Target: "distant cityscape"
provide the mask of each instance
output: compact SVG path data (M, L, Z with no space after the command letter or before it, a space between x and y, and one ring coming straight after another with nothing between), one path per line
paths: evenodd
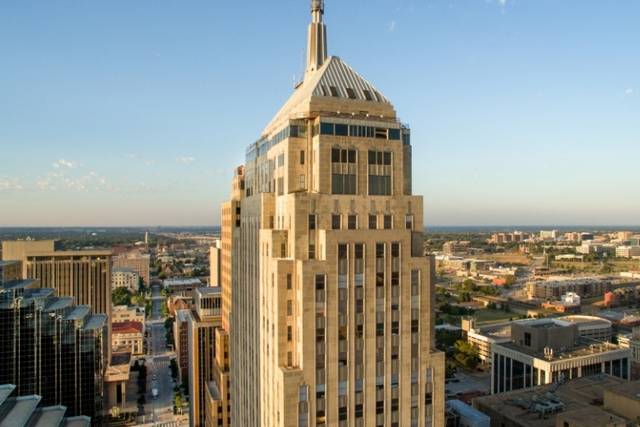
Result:
M400 120L392 101L338 56L329 56L324 1L311 0L304 74L288 99L255 141L244 148L244 160L220 186L229 189L217 226L79 227L0 227L0 427L160 426L165 427L628 427L640 425L640 225L526 225L430 226L423 196L415 193L412 129ZM65 160L56 167L76 167Z

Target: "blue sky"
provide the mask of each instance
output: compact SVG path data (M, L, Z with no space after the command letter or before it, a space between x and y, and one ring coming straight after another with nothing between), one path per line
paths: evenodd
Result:
M243 162L244 147L259 137L261 130L291 93L293 80L302 73L309 5L307 0L250 1L176 0L4 0L0 6L0 226L41 225L218 225L220 202L228 196L233 167ZM330 53L341 57L393 101L401 119L412 126L414 151L414 192L424 196L427 225L531 224L640 224L638 177L640 154L640 2L633 0L325 0Z

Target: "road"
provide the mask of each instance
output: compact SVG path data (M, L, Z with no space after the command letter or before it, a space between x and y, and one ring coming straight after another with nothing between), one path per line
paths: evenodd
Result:
M171 376L170 361L174 354L168 352L164 322L161 316L162 309L165 299L161 294L161 286L157 284L152 284L152 308L150 317L146 324L146 328L148 332L146 364L147 368L147 388L146 403L144 407L145 417L145 422L153 422L157 425L178 425L173 414L173 392L174 384ZM158 391L158 398L153 398L152 391L156 387Z

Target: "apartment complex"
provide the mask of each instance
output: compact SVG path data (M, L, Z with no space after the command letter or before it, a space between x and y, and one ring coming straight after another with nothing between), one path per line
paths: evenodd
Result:
M129 269L137 273L140 278L142 278L143 282L148 287L150 283L150 255L137 250L133 250L128 252L122 253L112 257L113 269Z
M44 406L59 405L66 406L66 415L91 417L97 425L103 413L103 386L105 366L104 347L109 345L106 335L108 326L105 314L91 314L90 306L74 305L72 297L56 297L54 289L40 288L35 279L7 281L0 286L0 370L0 384L13 384L18 395L41 395L40 404Z
M337 56L328 58L323 1L313 0L309 36L307 69L303 81L265 130L260 140L248 147L242 175L244 191L223 210L223 220L231 223L232 284L231 335L231 397L233 425L252 426L440 426L444 425L444 355L434 349L434 261L423 254L423 197L412 195L410 130L398 120L392 103Z
M556 319L540 319L523 322L513 322L511 326L511 342L493 345L491 388L492 393L501 393L598 374L606 374L628 380L630 375L631 350L606 342L581 338L578 324Z
M3 241L2 246L3 260L7 261L16 260L22 263L22 278L38 279L39 287L55 289L58 296L68 296L73 297L76 304L90 306L94 313L111 314L111 251L93 250L71 251L59 250L57 243L53 240L34 241L30 240L20 240L18 241Z
M133 292L137 292L139 285L139 274L131 268L118 267L120 268L114 268L112 272L112 289L125 288Z

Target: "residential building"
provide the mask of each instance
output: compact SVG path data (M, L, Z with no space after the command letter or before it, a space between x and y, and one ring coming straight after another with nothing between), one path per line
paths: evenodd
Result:
M6 282L0 288L0 375L0 384L14 384L16 393L22 395L38 395L42 397L40 404L46 406L64 405L69 416L89 416L98 424L103 414L103 395L105 364L104 358L108 325L106 314L91 314L90 306L74 305L72 297L56 297L54 289L41 288L35 279Z
M541 230L539 234L540 241L541 240L556 240L559 236L559 231L557 230Z
M221 240L216 240L213 245L210 246L209 254L210 266L210 281L208 285L216 287L221 286L221 259L222 245Z
M187 344L189 359L188 367L190 406L190 427L206 427L208 417L218 420L218 410L211 412L206 411L207 401L208 384L215 379L215 360L217 351L215 344L215 330L221 326L221 289L217 287L203 287L194 289L194 308L189 312L188 327L188 339Z
M149 286L150 282L150 254L142 252L138 250L132 250L112 257L113 269L130 269L136 272L140 278L142 278L144 286ZM137 290L137 283L136 288Z
M135 306L129 306L124 305L120 306L114 306L112 310L112 315L111 319L110 319L112 323L117 323L130 321L142 323L144 325L146 316L145 315L145 307Z
M313 0L306 74L290 98L265 129L259 141L248 147L243 171L245 189L239 201L232 247L231 374L231 410L234 424L244 426L412 426L444 426L444 355L434 349L434 261L423 253L423 198L412 194L410 129L400 122L390 101L338 57L328 57L322 0Z
M627 258L640 257L640 246L620 246L616 248L616 257L623 258Z
M447 418L446 427L490 427L490 418L485 414L460 400L454 399L446 401L446 410Z
M561 296L559 301L548 301L543 303L542 307L546 309L553 310L563 313L571 312L576 313L580 311L581 307L581 299L579 295L573 292L569 292Z
M609 291L620 287L631 286L635 286L638 281L607 277L581 277L577 278L564 276L550 276L547 280L537 281L527 283L527 294L529 299L558 300L561 296L570 292L576 294L582 298L587 298L601 296Z
M111 343L113 351L121 352L125 350L130 351L132 355L139 355L144 354L144 347L143 343L144 339L144 324L136 321L123 321L125 322L112 323Z
M139 285L139 279L140 277L137 272L130 268L124 268L114 268L112 271L112 288L115 289L120 288L124 288L128 289L133 292L137 292Z
M640 413L640 382L636 381L631 382L605 374L579 378L562 383L549 384L500 394L478 397L473 400L473 406L490 417L490 427L625 427L636 424Z
M110 317L111 313L111 252L102 250L89 250L71 251L59 250L59 245L53 240L36 241L32 240L21 240L17 241L3 241L2 246L2 252L3 260L17 260L22 262L22 278L38 279L40 287L55 289L58 296L68 296L73 297L76 304L90 306L94 313L103 313Z
M452 255L465 254L469 251L470 241L450 241L443 244L443 253L446 255Z
M61 405L49 406L42 406L43 397L38 395L18 396L15 392L16 386L11 384L0 385L0 425L9 427L14 426L59 427L91 427L91 418L85 416L71 417L67 417L67 408Z
M522 322L513 322L511 326L511 343L493 344L492 377L492 394L500 393L592 375L603 373L629 380L631 351L625 349L611 343L582 339L577 324L556 319L539 319Z

